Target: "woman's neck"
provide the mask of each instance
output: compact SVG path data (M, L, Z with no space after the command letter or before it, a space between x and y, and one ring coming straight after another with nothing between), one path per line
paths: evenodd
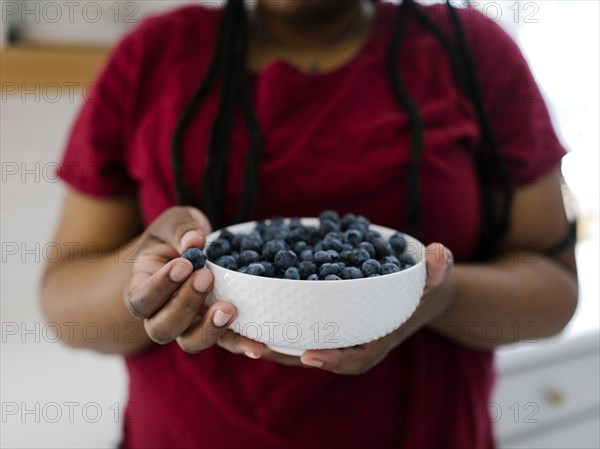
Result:
M369 24L372 18L374 9L371 1L366 0L325 1L323 6L317 10L294 14L285 11L272 11L258 3L252 17L252 37L263 44L292 50L309 51L342 45L354 39L359 39L365 30L369 28Z

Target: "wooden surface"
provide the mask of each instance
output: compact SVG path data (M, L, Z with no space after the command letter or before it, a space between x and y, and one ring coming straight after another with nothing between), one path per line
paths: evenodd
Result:
M108 53L108 48L102 47L80 46L16 46L3 48L0 52L0 77L2 90L25 89L40 89L53 83L57 83L62 86L73 86L77 89L83 88L86 84L93 80L95 75L101 67Z

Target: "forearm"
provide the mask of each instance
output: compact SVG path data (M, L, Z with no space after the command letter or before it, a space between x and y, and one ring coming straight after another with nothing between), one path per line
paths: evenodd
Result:
M122 249L103 253L99 259L94 261L80 255L74 256L72 260L65 260L53 266L49 265L42 284L42 305L47 319L61 328L60 336L62 341L69 346L88 348L101 352L127 355L139 352L152 344L144 329L143 323L129 312L124 301L124 287L130 274L131 266L135 258L133 251L135 244L130 244Z
M578 292L576 276L559 263L541 255L532 253L515 255L509 253L493 263L477 265L456 264L449 280L452 286L453 299L445 312L428 325L431 329L463 345L475 348L486 349L523 340L533 340L554 335L561 331L569 321L576 307Z

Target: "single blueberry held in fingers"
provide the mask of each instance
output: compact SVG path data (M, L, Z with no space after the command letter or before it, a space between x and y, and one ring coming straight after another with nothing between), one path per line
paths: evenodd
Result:
M227 255L231 252L232 248L230 243L226 240L222 239L218 239L213 242L207 246L206 251L208 258L212 261L216 260L222 256Z
M274 264L276 269L282 271L286 270L290 267L297 267L299 261L297 256L294 251L290 250L280 250L276 255L274 259Z
M361 242L357 245L357 249L363 249L367 251L369 255L370 258L375 258L376 254L376 252L374 247L371 243L364 241L366 242Z
M245 250L240 253L239 258L239 262L241 266L249 265L253 263L261 261L260 260L260 256L256 251L250 250Z
M384 263L381 267L381 274L383 275L392 274L401 271L399 267L397 265L390 263Z
M284 279L298 280L302 279L298 269L294 267L290 267L288 268L287 268L283 276Z
M349 259L350 264L356 267L361 267L363 263L369 259L370 259L369 253L366 250L362 249L356 249L351 252Z
M258 276L263 276L265 273L265 267L260 263L253 263L247 266L247 274Z
M230 255L225 255L216 260L215 263L217 265L230 270L234 270L234 271L238 269L238 266L236 261L234 257Z
M404 252L406 248L407 244L405 237L401 234L400 233L396 233L390 237L389 242L395 252L399 254Z
M342 272L340 276L343 280L352 279L356 279L363 278L364 276L363 272L359 269L356 267L347 267L342 270Z
M369 276L373 274L380 274L381 272L381 265L377 260L373 259L369 259L362 264L362 272L363 272L365 276Z
M323 279L329 281L342 280L339 276L331 274L327 276Z
M181 257L186 259L190 261L193 266L193 270L197 270L203 268L206 263L206 257L202 250L199 248L192 247L187 249L182 253Z

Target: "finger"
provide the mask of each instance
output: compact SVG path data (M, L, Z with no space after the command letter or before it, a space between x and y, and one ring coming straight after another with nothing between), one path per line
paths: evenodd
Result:
M257 359L261 357L266 349L265 345L257 341L250 339L230 330L227 330L216 343L224 349L235 354L243 354L250 358Z
M133 315L141 319L148 318L154 314L166 303L182 284L192 273L193 267L190 261L180 258L170 261L153 274L147 271L138 271L133 274L125 292L125 301L128 308Z
M185 282L155 314L145 320L145 329L152 340L160 344L165 344L175 340L180 335L191 325L196 316L200 313L213 282L212 272L205 268L197 271Z
M427 278L423 295L427 294L430 290L436 287L442 283L450 273L453 262L453 256L450 250L440 243L432 243L426 247L426 262Z
M365 373L367 368L371 366L368 362L369 355L365 345L339 349L309 350L301 355L301 360L303 364L329 371L338 374L346 374L353 375Z
M152 236L170 245L178 250L180 254L186 249L192 247L203 247L205 243L205 236L211 232L211 227L209 222L205 215L197 209L190 207L172 207L159 216L152 225L150 231Z
M223 301L218 301L212 305L201 317L196 319L176 340L178 344L185 352L194 354L211 346L217 342L227 331L227 327L235 318L237 312L233 304Z

